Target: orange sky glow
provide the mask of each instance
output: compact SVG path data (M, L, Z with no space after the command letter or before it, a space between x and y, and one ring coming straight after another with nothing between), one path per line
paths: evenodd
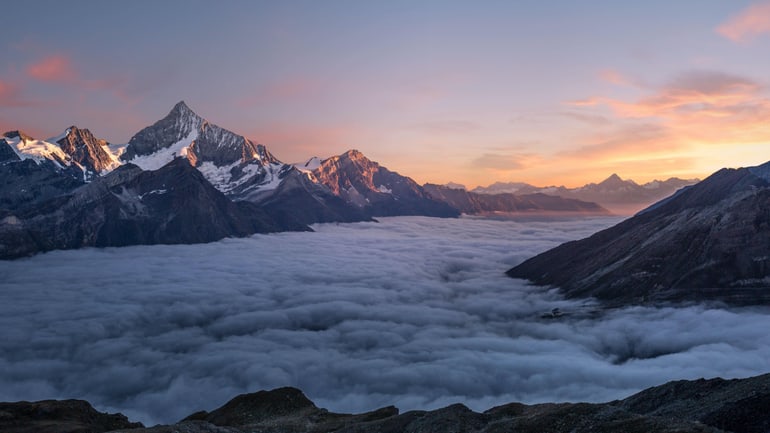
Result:
M464 2L427 0L423 3L296 2L279 5L235 0L223 5L199 3L180 9L181 2L138 1L135 8L117 9L93 1L66 6L37 0L7 6L9 15L38 17L40 31L10 33L0 44L0 55L11 61L0 67L0 130L22 129L39 138L57 135L72 123L114 143L126 143L134 133L164 116L180 99L211 121L266 145L275 156L286 162L300 162L313 156L328 157L354 148L387 167L423 183L461 183L471 188L499 181L575 187L604 179L613 173L640 183L669 177L702 178L722 167L754 166L770 160L770 0L668 2L657 0L634 5L611 2L509 2L480 7ZM69 15L92 22L92 29L65 28L55 24ZM134 32L138 19L146 21L144 32Z

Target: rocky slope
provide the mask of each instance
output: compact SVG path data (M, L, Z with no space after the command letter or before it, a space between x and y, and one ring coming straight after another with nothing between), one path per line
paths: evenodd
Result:
M717 300L739 305L748 304L770 304L770 163L757 167L721 170L696 185L686 188L615 226L582 240L567 243L530 259L508 271L508 276L528 279L537 284L557 286L569 297L593 296L610 303L637 303L667 301L694 301Z
M466 214L482 214L499 212L510 213L526 213L535 214L539 213L584 214L593 214L598 215L609 214L608 210L594 203L548 195L540 193L526 194L521 195L508 193L492 194L479 194L460 189L451 188L444 186L432 184L424 184L424 189L433 197L444 202Z
M246 202L232 202L213 186L183 158L177 158L157 171L145 171L131 164L125 165L70 192L32 206L22 206L6 213L0 223L0 258L13 258L56 249L69 249L90 246L103 247L161 243L165 244L209 242L230 236L243 236L259 232L270 232L286 230L307 230L306 226L290 221L276 221L257 206Z
M317 182L327 187L333 193L370 216L418 215L441 217L455 217L459 215L459 211L448 204L437 200L410 178L398 174L370 160L357 150L351 150L343 154L321 161L319 166L311 172Z
M369 433L447 433L548 432L557 433L608 432L670 433L707 432L765 433L770 430L770 373L750 378L727 380L718 378L709 380L677 381L648 389L622 400L599 404L571 403L524 405L520 403L511 403L478 413L459 403L433 411L411 411L403 413L391 406L363 414L338 414L319 408L298 389L282 388L237 396L221 407L210 412L198 412L173 425L144 428L140 425L132 424L122 415L97 413L87 402L70 400L36 402L0 403L0 431L12 433L50 432L94 433L113 431L128 433L239 433L243 432L274 433Z
M121 158L147 169L156 168L177 156L184 156L217 188L233 200L255 203L279 220L307 224L323 222L348 222L369 220L365 214L292 165L283 163L271 154L264 145L256 144L242 136L215 125L194 112L183 101L176 104L167 116L136 134L129 142Z
M121 157L123 161L132 163L144 169L151 170L166 164L177 156L186 157L193 166L197 167L214 186L221 191L230 195L241 195L252 189L269 188L276 183L274 179L283 166L263 145L256 144L242 136L211 123L194 112L183 101L179 101L165 117L140 131L131 138Z
M0 219L12 211L20 207L32 205L69 192L84 184L82 177L82 172L72 170L70 166L46 158L37 159L31 158L23 159L5 138L0 138Z
M57 140L56 144L78 164L82 167L85 180L89 180L106 171L116 168L120 163L111 154L108 149L109 143L105 140L96 138L88 129L80 129L75 126L71 126L66 131L63 137Z
M490 194L511 193L519 195L539 193L590 202L595 202L618 214L631 214L651 204L672 194L683 187L697 183L698 179L686 179L672 178L662 181L657 180L640 185L633 181L621 179L616 173L599 183L590 183L578 188L567 188L563 186L538 187L525 183L512 183L498 182L486 187L476 187L472 192L483 194Z

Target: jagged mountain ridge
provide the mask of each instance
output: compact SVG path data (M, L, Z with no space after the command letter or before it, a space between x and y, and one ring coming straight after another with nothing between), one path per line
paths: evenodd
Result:
M351 150L340 155L321 161L318 167L311 171L316 181L328 188L336 195L372 216L421 215L443 217L459 217L459 211L433 197L412 179L389 170L370 160L357 150Z
M574 199L570 199L538 193L516 195L511 193L489 194L481 194L434 184L425 184L424 188L431 195L447 203L466 214L483 214L500 212L515 213L549 213L553 212L565 214L571 213L580 214L607 215L609 211L595 203L586 202Z
M135 134L126 146L114 145L96 137L87 129L70 126L62 135L46 140L37 140L19 131L5 133L0 150L3 165L0 169L0 215L4 232L7 245L1 245L5 258L52 249L106 244L91 232L97 228L84 226L87 222L71 221L72 225L85 233L82 241L62 240L72 233L62 226L60 240L39 242L17 230L21 215L36 215L39 223L58 224L59 218L42 218L51 214L54 206L68 207L68 212L77 213L70 199L88 190L85 185L100 182L125 164L150 172L159 171L181 158L196 168L205 181L234 201L251 203L256 216L270 218L261 222L266 227L305 228L312 223L368 221L377 216L417 215L455 218L461 212L445 199L433 196L410 178L391 171L354 150L323 160L316 158L301 166L285 164L272 155L266 147L211 123L194 112L181 100L165 117ZM178 235L166 237L158 233L122 237L122 243L199 242L227 235L242 235L249 230L233 230L230 226L211 229L217 235L187 238ZM554 211L565 211L564 200L539 198L538 202ZM99 206L116 207L112 196L101 194ZM108 225L100 215L89 220L94 225ZM29 231L54 236L48 227ZM234 209L217 199L215 203L223 210ZM498 200L497 205L507 211L511 207ZM19 246L19 242L30 242L27 247Z
M77 163L82 166L84 173L85 179L89 180L102 173L115 168L120 165L119 161L109 152L109 143L105 140L96 138L88 129L81 129L73 125L67 129L63 137L55 141L57 145Z
M591 202L595 202L613 211L625 214L632 213L672 194L679 189L698 182L698 179L682 179L674 177L662 181L658 180L639 185L632 180L625 180L614 173L600 183L590 183L581 187L573 188L558 186L540 187L525 183L517 182L497 182L486 187L475 187L471 192L485 194L513 193L518 195L540 193Z
M506 272L512 277L528 279L539 285L557 286L569 297L595 297L608 303L639 303L669 301L693 301L716 300L739 305L770 304L770 182L770 162L761 166L735 169L722 169L701 182L686 188L615 226L578 241L569 242L529 259Z
M183 158L177 158L160 169L147 172L132 164L124 165L106 175L64 194L53 197L34 206L22 206L6 213L0 225L0 258L15 258L55 249L70 249L91 246L101 247L146 244L167 244L212 242L229 236L244 236L256 233L292 230L307 230L306 226L290 221L276 221L253 203L231 201L215 188Z
M383 433L485 433L504 432L539 433L543 432L562 433L612 432L645 433L766 433L770 428L770 373L749 378L725 380L720 378L675 381L647 389L621 400L604 403L546 403L530 405L513 402L478 413L459 403L435 410L402 412L391 406L360 414L338 414L318 407L298 389L288 387L239 395L215 410L195 412L177 424L144 428L140 423L132 423L122 414L107 414L98 412L87 402L80 400L0 403L0 430L9 433L41 433L55 432L100 433L109 431L128 433L235 433L248 432L293 433L319 433L323 432L352 433L376 432Z
M177 156L185 157L206 176L208 180L220 190L231 195L242 195L249 190L254 188L275 186L278 174L284 165L273 156L264 146L209 122L191 110L183 101L179 101L165 117L135 134L130 140L121 156L122 161L134 163L144 169L156 169L170 161Z

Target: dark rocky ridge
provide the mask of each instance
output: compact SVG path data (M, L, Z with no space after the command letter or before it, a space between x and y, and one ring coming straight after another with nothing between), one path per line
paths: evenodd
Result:
M7 142L4 138L0 138L0 163L3 163L12 161L16 161L21 160L16 153Z
M85 402L72 400L29 403L0 403L0 431L12 433L48 432L97 433L108 431L139 433L240 433L245 432L268 433L369 433L500 433L504 432L539 433L586 433L590 432L669 433L708 432L767 433L770 427L770 373L750 378L727 380L718 378L709 380L677 381L648 389L622 400L605 403L553 403L530 405L512 403L492 408L480 414L459 403L431 411L410 411L402 414L392 406L361 414L338 414L319 408L298 389L285 388L240 395L216 410L196 412L177 424L147 428L129 422L120 414L100 414Z
M21 160L5 139L0 139L0 220L18 208L39 203L69 192L83 185L82 172L78 175L73 176L73 172L67 167L63 168L52 161L46 160L39 163L31 159ZM9 136L19 137L19 132L5 134Z
M594 203L548 195L540 193L518 195L509 193L491 194L481 194L434 184L424 184L424 188L432 197L445 202L462 212L468 214L480 214L500 212L515 213L549 213L554 212L564 214L570 213L604 215L609 214L608 210Z
M0 258L13 258L56 249L69 249L90 246L102 247L160 243L167 244L211 242L230 236L245 236L255 233L288 230L308 230L306 226L290 221L276 221L254 204L243 202L232 202L206 180L201 173L190 165L186 159L178 158L157 171L144 171L130 164L122 166L110 173L74 190L68 194L54 197L35 206L21 207L7 213L0 226Z
M257 202L265 211L278 220L292 219L302 224L309 225L316 223L372 221L373 220L357 207L351 205L322 185L315 182L294 167L286 166L286 170L283 171L281 184L270 194L261 198Z
M326 159L312 172L318 182L330 189L332 193L362 210L366 215L375 216L419 215L441 217L459 217L459 211L448 204L434 198L412 179L391 171L370 160L357 150L351 150L341 155Z
M769 163L759 167L721 170L696 185L686 188L615 226L582 240L569 242L530 259L508 271L508 276L528 279L537 284L557 286L569 297L596 297L608 303L622 304L667 301L693 301L716 300L738 305L770 304L770 182Z
M37 402L0 403L0 430L4 433L25 433L29 432L42 433L95 433L128 428L142 428L141 423L131 423L123 414L107 414L96 411L88 402L81 400L46 400Z

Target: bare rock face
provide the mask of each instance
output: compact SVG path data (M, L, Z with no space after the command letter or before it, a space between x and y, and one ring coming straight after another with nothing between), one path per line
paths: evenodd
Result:
M119 429L143 427L141 423L132 423L122 414L107 414L96 411L88 402L80 400L48 400L35 402L0 403L0 431L7 433L96 433Z
M71 156L73 161L77 162L84 168L87 173L87 178L91 179L100 173L112 167L113 160L105 149L109 144L106 140L98 139L87 129L80 129L75 126L71 126L64 137L57 141L62 150Z
M362 210L356 206L351 205L324 186L309 179L307 175L288 165L286 170L281 173L282 177L280 185L269 194L262 197L256 201L265 211L279 221L293 220L306 225L317 223L369 221L373 220Z
M38 162L30 159L22 160L5 139L0 138L0 220L21 207L41 202L71 191L83 184L82 176L73 176L71 171L47 160ZM9 136L20 137L23 133L14 132L5 134Z
M569 297L596 297L610 304L620 304L671 301L694 301L717 300L737 305L770 304L770 188L769 163L758 167L721 170L696 185L686 188L613 227L582 240L567 243L530 259L508 271L508 276L528 279L537 284L557 286Z
M0 164L7 162L21 160L16 153L7 142L5 139L0 138Z
M445 203L437 200L411 179L389 170L370 160L355 149L341 155L324 160L312 173L318 181L347 202L361 209L370 216L418 215L442 217L457 217L460 211Z

